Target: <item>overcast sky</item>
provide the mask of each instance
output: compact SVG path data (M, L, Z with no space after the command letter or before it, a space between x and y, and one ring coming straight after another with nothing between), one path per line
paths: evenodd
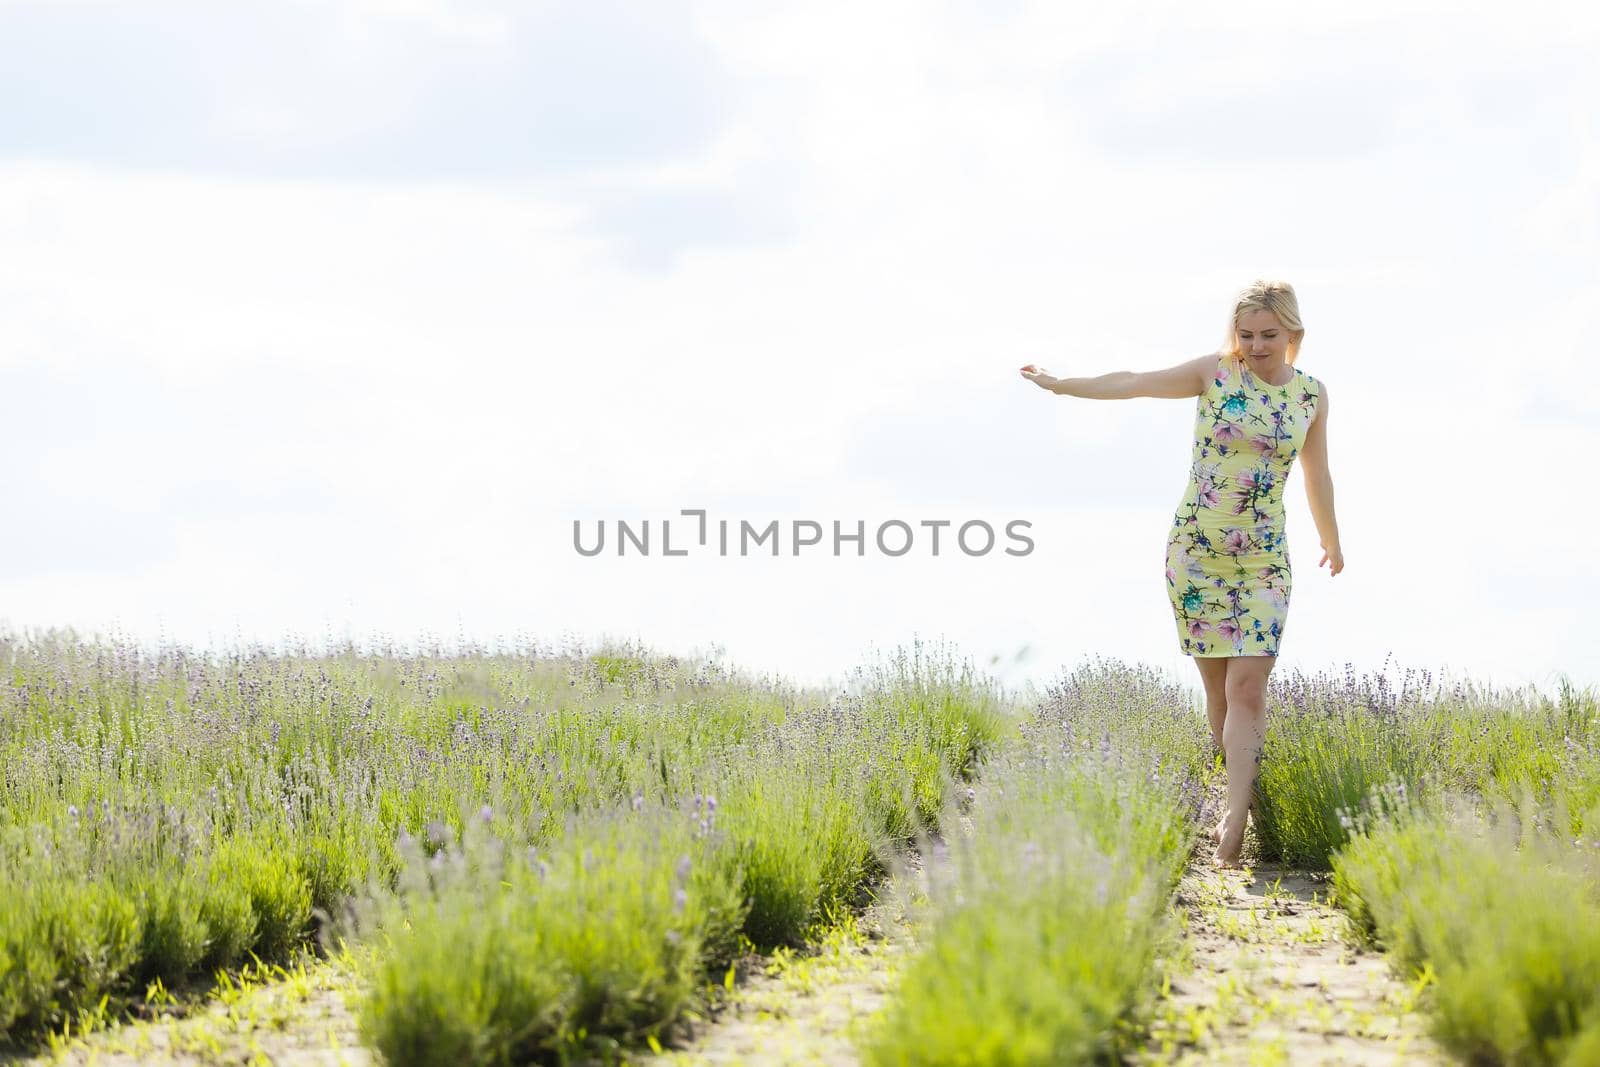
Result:
M247 4L0 1L0 377L6 508L0 530L0 620L17 632L59 625L215 646L242 640L641 640L663 652L721 649L731 663L804 681L835 680L882 648L941 637L1009 681L1045 680L1095 654L1148 663L1194 685L1164 590L1164 542L1187 478L1194 400L1093 401L1048 395L1016 374L1029 361L1065 377L1164 367L1217 349L1236 290L1258 276L1293 282L1308 330L1298 365L1329 385L1329 453L1347 569L1329 577L1297 467L1286 493L1294 588L1278 670L1411 667L1501 684L1599 683L1597 521L1600 139L1599 16L1568 5L1359 2L1316 11L1274 3L627 4L334 0ZM698 507L716 520L786 523L782 556L661 555L661 521ZM986 556L926 548L885 557L871 533L886 520L992 523L1002 539ZM654 527L651 555L575 552L574 519L591 535L601 519ZM832 522L869 531L865 557L831 555ZM819 522L825 543L792 556L787 523ZM1033 551L1008 557L1003 526L1028 521Z

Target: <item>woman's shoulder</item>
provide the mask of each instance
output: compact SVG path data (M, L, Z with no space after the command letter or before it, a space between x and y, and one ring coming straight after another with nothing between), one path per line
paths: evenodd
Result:
M1209 364L1210 378L1207 383L1208 389L1225 387L1236 372L1236 361L1226 353L1219 352L1207 357Z
M1320 419L1325 412L1327 405L1327 387L1322 379L1305 371L1299 371L1303 385L1300 394L1301 403L1314 411L1313 419Z

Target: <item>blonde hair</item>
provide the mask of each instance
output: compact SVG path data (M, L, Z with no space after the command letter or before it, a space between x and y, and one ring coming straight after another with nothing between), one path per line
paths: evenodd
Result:
M1255 310L1271 311L1291 336L1286 355L1286 362L1293 367L1297 357L1304 330L1300 316L1296 294L1292 286L1287 281L1256 279L1238 293L1220 354L1241 362L1245 358L1238 338L1238 321L1242 315Z

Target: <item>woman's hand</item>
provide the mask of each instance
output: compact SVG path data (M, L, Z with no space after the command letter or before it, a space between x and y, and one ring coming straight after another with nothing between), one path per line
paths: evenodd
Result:
M1044 369L1031 364L1021 367L1022 376L1047 390L1054 391L1053 387L1060 380L1051 376Z
M1339 574L1344 567L1344 560L1340 546L1336 542L1331 548L1324 544L1324 554L1318 565L1319 569L1325 563L1330 565L1330 577Z

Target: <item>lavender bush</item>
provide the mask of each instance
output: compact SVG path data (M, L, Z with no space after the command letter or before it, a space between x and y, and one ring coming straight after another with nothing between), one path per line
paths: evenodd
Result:
M1349 819L1376 790L1399 782L1414 795L1438 790L1509 799L1529 790L1545 804L1559 803L1577 819L1600 798L1600 718L1595 697L1564 684L1554 701L1531 688L1491 691L1466 682L1447 687L1427 672L1406 671L1396 691L1382 673L1360 677L1348 668L1343 676L1293 674L1274 679L1269 689L1268 731L1254 825L1264 854L1290 864L1324 869L1347 840Z
M1169 901L1193 842L1201 792L1191 773L1201 762L1203 727L1182 693L1147 672L1111 662L1080 669L1051 690L1015 744L988 760L982 778L963 799L970 812L962 830L949 833L949 864L930 866L931 930L926 943L909 966L889 1010L866 1044L867 1061L876 1064L1034 1065L1093 1062L1115 1056L1155 991L1156 957L1175 933ZM961 825L953 810L943 824Z
M692 860L692 885L735 885L738 907L716 904L716 919L690 929L622 916L611 891L577 890L578 922L613 922L619 938L564 957L555 947L528 960L567 959L547 1028L508 1037L498 1029L508 1016L463 1010L472 1039L514 1060L575 1039L601 1044L661 1030L681 1008L689 979L729 960L741 936L762 947L795 942L852 902L883 865L883 853L938 815L950 783L964 780L1008 726L995 688L945 651L916 648L860 673L849 696L808 691L634 648L438 652L240 650L220 655L102 643L54 633L28 638L0 637L0 757L7 769L0 801L0 898L18 902L0 920L0 1024L13 1040L63 1028L105 996L124 1004L140 1000L146 981L193 982L255 954L270 962L305 947L353 895L406 897L407 872L460 848L467 830L488 835L511 857L540 849L537 870L567 860L584 836L699 804L689 821L717 827L719 848ZM387 1031L431 994L397 980L387 964L363 1022L382 1048L421 1048ZM400 961L450 942L449 903L409 914L405 937L379 922L368 925ZM490 991L544 1004L543 986L487 941L480 971L454 972ZM483 886L485 913L519 925L546 906L496 895L533 884L516 868ZM622 978L638 959L672 960L646 994ZM617 845L620 869L639 871L638 847ZM605 1007L618 997L645 1007L620 1013ZM637 945L672 931L676 947ZM677 903L657 893L647 912Z

